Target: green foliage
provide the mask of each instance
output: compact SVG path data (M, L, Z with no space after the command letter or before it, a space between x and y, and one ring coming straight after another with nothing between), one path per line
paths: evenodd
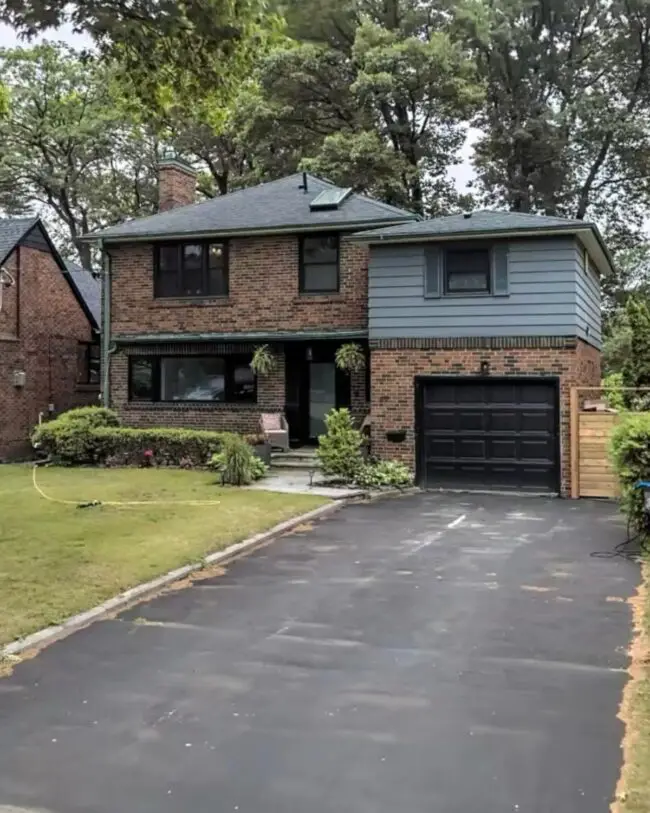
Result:
M643 528L643 492L633 487L638 481L650 479L650 411L641 413L626 413L612 432L610 449L612 461L621 485L622 497L621 506L636 529Z
M626 409L624 393L622 390L623 384L623 378L622 373L611 373L604 378L601 383L604 390L604 398L606 403L609 408L614 409L620 412Z
M222 450L219 454L213 455L210 461L210 466L220 472L222 484L240 486L250 484L253 480L258 479L266 473L266 465L253 453L249 444L240 436L233 434L226 434L223 438Z
M41 424L34 429L31 439L35 447L67 464L77 464L92 463L95 458L95 441L93 435L94 430L104 427L114 428L119 426L118 415L112 410L101 407L82 407L65 412L55 419Z
M23 215L44 207L53 224L55 236L65 244L68 253L77 251L84 266L90 267L90 248L78 240L87 232L114 224L127 218L152 213L156 205L156 141L152 133L134 120L123 102L115 66L88 56L81 56L62 44L42 44L34 47L0 51L0 75L11 96L9 115L0 118L0 208L12 215Z
M365 369L366 363L366 358L362 347L356 343L348 343L340 346L336 351L335 356L335 362L338 368L347 372L357 372Z
M366 464L362 465L356 476L356 483L360 486L366 488L376 488L389 487L402 488L411 486L413 483L413 473L403 464L398 461L378 461L380 462Z
M109 463L113 465L141 465L146 452L152 452L151 461L153 465L192 467L206 465L212 454L220 450L224 433L199 430L168 428L135 428L119 426L115 413L104 408L90 407L69 411L56 419L37 427L32 437L33 442L37 442L40 448L58 462L67 465L83 465Z
M153 111L163 110L176 99L197 98L219 92L224 100L251 69L257 48L262 47L270 29L277 25L276 18L267 12L268 4L263 0L180 0L172 3L155 0L139 0L135 3L118 0L45 0L11 0L0 5L0 19L24 34L30 35L71 22L75 29L91 36L103 56L121 63L144 106Z
M347 408L331 410L325 417L327 433L318 438L319 445L317 450L317 454L323 474L327 478L339 480L345 482L353 482L363 463L362 447L365 442L360 431L354 427L352 416Z
M248 463L248 471L252 482L263 478L267 473L269 467L258 457L253 453ZM214 454L211 459L209 465L210 467L224 476L224 482L226 482L225 475L228 468L229 461L229 453L225 451ZM230 456L232 459L232 454Z
M580 218L597 218L611 230L624 233L641 229L650 193L646 181L650 159L650 128L646 125L650 102L650 40L647 35L650 12L647 2L629 4L606 0L551 0L546 3L524 0L463 0L456 7L456 25L465 35L477 58L480 74L487 88L485 103L474 124L482 132L476 144L477 185L485 203L519 211L537 211Z
M650 308L645 300L637 297L629 297L626 306L626 314L630 332L629 352L623 363L622 372L623 385L627 388L645 388L650 387ZM650 409L650 391L636 393L632 392L625 393L625 402L628 407L637 411Z
M270 349L268 344L264 344L255 349L250 365L253 372L257 375L265 376L271 373L276 368L276 358Z
M619 307L604 319L603 357L602 355L603 368L606 374L621 373L625 360L629 357L632 334L626 310L624 307Z

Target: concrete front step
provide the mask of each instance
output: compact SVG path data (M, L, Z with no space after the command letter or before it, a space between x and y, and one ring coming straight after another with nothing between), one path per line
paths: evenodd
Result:
M272 451L272 459L316 459L316 450L312 448L305 448L303 449L294 449L287 451Z
M316 458L289 458L285 457L279 460L273 456L271 459L271 469L276 470L284 469L291 470L299 469L306 470L317 470L320 468L320 464Z

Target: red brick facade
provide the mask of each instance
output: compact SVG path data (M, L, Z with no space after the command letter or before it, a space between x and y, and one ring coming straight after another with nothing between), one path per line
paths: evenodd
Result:
M563 495L568 493L570 477L569 440L569 399L571 385L598 386L600 382L600 351L578 339L558 337L526 337L520 339L498 338L486 340L386 340L371 344L372 452L380 457L401 460L411 467L415 468L415 376L431 374L469 375L479 373L481 362L488 362L492 375L552 375L560 378L561 477ZM386 439L386 431L406 429L406 442L392 443Z
M132 244L111 248L112 307L112 335L158 332L184 333L203 332L233 333L255 331L293 331L313 329L367 329L367 248L342 241L340 251L340 292L322 295L299 294L299 239L294 235L231 239L229 246L229 296L224 298L188 299L153 299L153 250L150 244Z
M0 315L0 459L20 457L30 453L29 436L41 412L47 415L49 404L57 412L76 406L97 402L98 386L77 386L78 343L92 341L91 327L71 288L51 253L20 245L4 264L16 281L16 285L4 289L2 309ZM25 372L25 386L14 386L15 372Z

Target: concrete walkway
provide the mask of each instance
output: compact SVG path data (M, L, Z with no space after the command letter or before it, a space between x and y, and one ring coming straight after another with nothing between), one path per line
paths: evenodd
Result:
M233 564L226 574L168 594L77 633L18 666L12 676L0 681L0 806L65 813L427 813L607 813L619 772L622 726L616 717L626 676L630 615L626 599L635 590L639 567L625 560L593 558L591 552L611 549L625 535L614 505L544 499L424 494L350 506Z
M362 496L366 493L363 489L343 486L339 487L332 487L319 480L320 475L317 471L312 478L308 470L277 470L271 469L266 477L247 487L251 489L288 493L297 493L312 494L333 499L339 499Z

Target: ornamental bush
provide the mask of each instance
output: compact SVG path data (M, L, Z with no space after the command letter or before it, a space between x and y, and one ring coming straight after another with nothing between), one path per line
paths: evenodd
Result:
M347 408L332 409L325 417L327 434L319 436L317 454L323 474L326 478L339 480L348 483L354 481L363 463L362 447L365 442L360 431L354 427L352 416Z
M633 527L639 531L644 527L644 506L642 490L633 488L639 480L650 480L650 411L640 413L624 413L620 422L613 430L610 443L610 455L621 486L621 504Z
M413 483L413 474L407 466L398 461L390 460L375 462L362 465L356 476L356 483L360 486L366 488L384 488L388 487L399 488L410 487Z
M119 418L113 410L101 407L80 407L63 413L55 419L41 424L34 430L31 440L36 448L56 458L59 462L70 465L95 463L94 441L91 435L95 429L108 427L115 428L119 426Z

